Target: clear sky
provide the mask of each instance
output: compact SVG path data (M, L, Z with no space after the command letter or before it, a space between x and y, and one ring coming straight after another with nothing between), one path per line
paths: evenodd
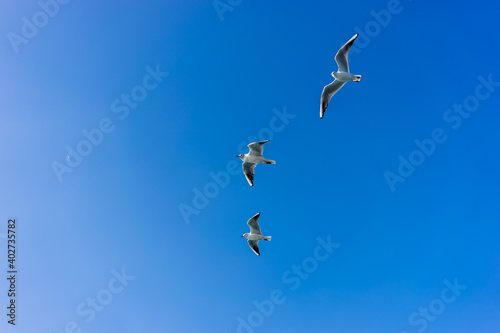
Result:
M0 2L0 192L1 332L105 332L319 332L358 333L467 332L498 333L500 328L499 168L500 119L499 2L494 0L474 2L404 0L314 1L310 2L229 0L211 1L124 1L120 2L34 0ZM323 119L319 119L320 94L337 68L333 58L339 47L359 32L350 54L350 72L362 75L361 83L347 83L333 99ZM16 218L16 328L8 323L7 218ZM268 138L263 155L278 164L257 166L254 187L248 186L236 155L247 152L246 143ZM263 234L272 236L272 242L260 242L261 257L254 255L241 235L249 230L245 222L259 211Z

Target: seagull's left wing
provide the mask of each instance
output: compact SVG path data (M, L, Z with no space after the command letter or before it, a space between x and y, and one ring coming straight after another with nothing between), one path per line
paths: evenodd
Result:
M250 228L250 232L251 234L255 234L262 235L259 223L258 222L259 216L260 218L260 213L258 213L255 215L247 221L247 224Z
M349 68L347 56L350 49L353 43L358 36L360 34L356 34L346 43L340 48L335 57L335 60L338 66L338 70L344 72L349 72Z
M260 256L259 248L258 245L258 241L252 240L248 240L248 243L250 247L256 255Z
M255 156L262 156L263 150L263 145L271 140L263 140L265 141L255 142L251 143L246 146L250 149L250 150L249 154Z
M320 118L323 118L325 112L333 95L345 84L345 82L334 80L333 82L328 85L324 87L321 98L320 109Z

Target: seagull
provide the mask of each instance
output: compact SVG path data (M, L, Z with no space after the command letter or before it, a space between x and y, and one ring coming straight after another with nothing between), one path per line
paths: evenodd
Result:
M244 237L248 239L248 243L250 247L256 255L260 256L259 248L258 247L258 243L260 240L269 241L271 240L271 236L263 236L258 222L261 213L258 213L248 220L247 224L250 228L250 233L245 233L240 237Z
M253 186L254 172L255 166L259 163L272 164L276 164L275 160L270 160L266 159L262 156L263 150L263 145L271 140L265 140L263 141L250 143L247 146L250 150L248 154L244 154L236 155L243 161L242 166L244 174L250 186Z
M331 99L340 89L346 82L350 81L359 82L361 78L361 75L352 75L349 71L349 66L347 56L350 49L353 43L359 34L356 34L345 44L340 48L335 57L335 60L338 66L338 72L332 72L331 74L335 79L333 82L324 87L321 98L320 113L320 118L322 119L326 110Z

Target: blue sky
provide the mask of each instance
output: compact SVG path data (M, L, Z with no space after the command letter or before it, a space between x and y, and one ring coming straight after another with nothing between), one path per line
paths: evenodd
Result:
M17 328L7 323L8 281L1 282L2 332L306 332L500 332L499 164L500 74L498 37L500 6L497 1L431 3L422 1L279 2L251 1L129 1L114 3L42 0L0 3L1 58L0 65L1 241L2 272L7 276L6 232L8 218L17 218ZM339 47L360 30L350 54L350 72L362 75L361 83L347 83L332 101L323 120L319 119L320 94L336 67L333 59ZM247 152L246 143L271 138L263 153L278 164L257 166L253 189L243 178L236 155ZM274 238L260 245L261 257L254 255L240 235L248 231L245 221L258 212L263 233Z

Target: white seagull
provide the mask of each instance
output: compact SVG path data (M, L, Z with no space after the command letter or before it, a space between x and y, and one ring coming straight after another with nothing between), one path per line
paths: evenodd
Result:
M242 166L244 174L250 186L253 186L254 172L255 167L258 163L273 164L277 163L273 160L269 160L264 158L262 154L263 152L263 145L271 140L265 140L263 141L250 143L246 146L251 150L246 154L241 154L237 156L243 161Z
M260 240L269 241L271 240L271 236L263 236L259 225L258 220L260 216L260 213L258 213L248 220L247 224L250 228L250 233L245 233L240 237L244 237L248 239L248 243L250 247L256 255L260 256L259 247L258 248L258 243Z
M347 56L350 49L353 43L359 34L356 34L345 44L340 48L335 57L335 60L338 66L338 72L332 72L331 74L335 79L333 82L324 87L321 98L320 113L320 118L322 119L326 110L331 99L340 89L346 82L350 81L359 82L361 78L361 75L353 75L349 72L349 68Z

